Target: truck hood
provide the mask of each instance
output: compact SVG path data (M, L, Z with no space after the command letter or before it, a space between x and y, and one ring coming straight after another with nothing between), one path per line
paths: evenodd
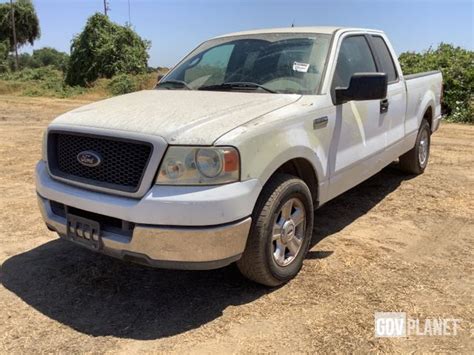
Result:
M298 100L300 95L269 94L263 93L169 90L146 90L112 98L87 105L61 115L53 121L52 125L84 126L105 129L126 131L161 136L170 144L185 144L210 145L221 136L233 129L251 120L290 104Z

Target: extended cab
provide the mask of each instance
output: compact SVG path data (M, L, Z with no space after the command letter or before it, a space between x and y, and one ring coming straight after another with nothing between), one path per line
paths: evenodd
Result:
M398 158L400 168L411 174L422 174L428 162L431 134L438 128L441 117L442 76L438 71L404 77L392 46L383 32L366 29L311 27L250 31L218 37L202 43L161 79L156 88L96 102L61 115L50 124L45 134L43 156L36 169L37 194L41 211L47 226L61 237L94 250L126 260L163 268L212 269L236 262L242 273L254 281L271 286L286 282L299 272L310 243L313 226L313 210L373 175Z

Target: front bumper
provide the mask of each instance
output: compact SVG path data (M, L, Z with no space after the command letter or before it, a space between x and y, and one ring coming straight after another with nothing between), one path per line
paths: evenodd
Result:
M133 228L129 236L109 230L102 230L99 252L119 258L157 267L181 269L212 269L227 265L239 259L244 250L251 224L250 215L261 187L256 180L214 187L185 187L155 186L140 200L90 191L56 181L49 176L44 162L39 162L36 171L36 183L39 206L44 220L48 227L67 239L67 222L65 216L54 212L51 206L51 201L73 208L133 224Z
M148 225L135 225L132 236L128 236L104 230L101 234L100 249L96 251L121 259L161 268L202 270L223 267L239 259L244 250L252 219L249 217L234 223L210 227L189 227L185 228L152 226ZM49 229L56 231L61 238L73 241L67 237L67 223L65 217L55 214L51 208L50 201L38 195L38 202L42 216Z

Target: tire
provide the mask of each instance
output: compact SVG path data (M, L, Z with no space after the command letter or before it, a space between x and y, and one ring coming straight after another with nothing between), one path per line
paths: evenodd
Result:
M309 188L302 180L288 174L277 174L265 185L258 199L252 215L252 224L246 246L242 257L237 263L240 272L249 279L258 283L272 287L280 285L295 277L301 268L305 256L311 241L314 215L312 198ZM276 240L274 235L279 236Z
M431 132L430 127L427 121L423 119L418 133L415 145L412 149L403 155L399 159L399 165L401 170L409 174L413 174L418 175L423 173L428 163L430 148L430 140Z

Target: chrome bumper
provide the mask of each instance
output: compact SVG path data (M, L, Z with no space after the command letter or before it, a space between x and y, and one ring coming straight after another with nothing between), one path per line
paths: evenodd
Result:
M101 246L99 252L122 259L161 268L186 269L212 269L225 266L239 259L244 250L252 219L248 217L240 221L223 225L207 227L166 227L136 224L131 237L106 231L101 232ZM38 195L38 202L44 220L47 226L58 233L60 237L67 239L67 223L65 218L52 212L49 200Z

